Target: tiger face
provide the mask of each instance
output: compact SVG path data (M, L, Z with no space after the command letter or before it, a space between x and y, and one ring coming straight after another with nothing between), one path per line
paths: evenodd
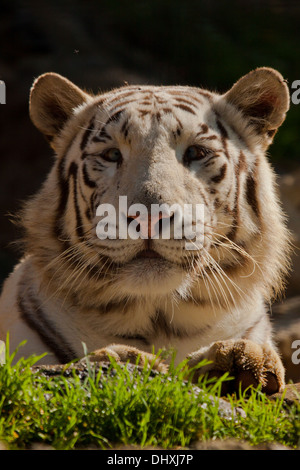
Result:
M140 292L167 293L179 287L194 276L195 265L204 266L208 263L204 254L210 250L212 229L217 230L217 220L215 208L216 185L222 181L224 189L230 186L230 167L226 173L226 156L221 145L220 131L212 116L208 120L206 115L210 112L207 98L186 89L159 88L139 87L131 89L127 87L119 92L118 100L101 97L101 104L94 104L94 116L89 122L80 142L75 142L74 149L78 155L78 143L81 150L78 162L78 178L84 188L91 189L85 196L90 202L90 213L95 215L100 204L111 204L120 216L111 222L116 225L116 237L112 239L106 238L100 241L96 235L97 216L83 222L89 233L88 238L97 251L108 257L117 268L123 289L131 293L138 288ZM175 240L174 229L176 210L171 213L164 212L164 206L184 211L185 205L192 208L202 204L205 210L200 228L205 236L199 247L187 250L183 227L181 238ZM133 239L128 236L124 239L119 239L119 225L121 217L129 225L139 221L140 237ZM128 215L128 209L137 204L143 204L150 216L141 222L132 214ZM162 238L162 224L168 219L171 231L168 238ZM151 207L162 207L161 218L153 219ZM121 210L119 199L126 195L128 208ZM82 225L82 221L77 221L77 226ZM211 121L210 127L205 123Z
M287 86L279 73L266 67L254 71L239 80L228 93L221 95L197 88L178 86L127 86L96 96L89 95L61 76L51 73L37 79L31 91L30 110L32 121L48 138L57 155L56 163L39 197L53 208L46 210L48 218L44 223L52 237L53 251L64 253L65 270L76 270L79 280L81 275L100 279L119 296L161 296L176 292L183 298L201 287L202 297L214 295L221 296L228 279L248 277L254 271L255 265L264 263L270 249L266 250L266 240L271 224L276 229L280 218L273 186L273 174L264 155L277 129L284 119L289 103ZM98 206L113 207L118 217L112 220L115 238L97 236L97 227L101 219L97 214ZM183 220L175 216L187 206L192 208L191 227L197 227L201 242L186 250L187 242L194 240L185 238ZM139 237L120 237L121 223L123 228L135 224ZM139 211L130 212L129 208L143 206L148 212L144 219ZM163 237L163 226L168 221L170 230L169 238ZM175 237L175 224L181 224L182 238ZM197 219L195 206L202 206L201 217ZM153 216L150 211L153 206L162 208ZM127 207L121 206L121 198L126 196ZM277 276L273 267L272 280Z

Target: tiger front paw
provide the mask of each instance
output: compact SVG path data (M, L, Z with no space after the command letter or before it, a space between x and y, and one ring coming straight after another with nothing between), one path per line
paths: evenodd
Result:
M260 345L248 340L227 340L213 343L208 349L194 352L189 357L189 367L194 367L200 362L205 359L212 362L196 370L193 376L193 381L197 382L199 377L207 373L209 377L220 377L227 371L230 377L234 377L234 380L224 382L222 386L222 394L230 393L239 390L243 391L251 386L255 387L262 385L262 391L269 395L283 390L285 383L284 376L285 374L281 359L272 347L266 344Z
M88 357L91 362L109 362L111 357L120 363L124 363L128 362L132 364L137 364L142 367L145 365L151 366L152 369L162 373L166 373L168 371L168 367L156 356L150 353L145 352L133 347L121 344L112 344L108 346L95 351Z

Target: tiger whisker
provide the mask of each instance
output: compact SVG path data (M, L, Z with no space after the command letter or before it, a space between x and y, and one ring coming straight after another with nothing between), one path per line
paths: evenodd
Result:
M206 270L205 270L203 266L201 266L202 276L203 281L204 279L204 274L206 278L210 283L213 289L217 299L220 309L221 307L220 301L218 295L216 295L216 287L218 286L219 291L221 293L227 307L229 308L230 306L226 293L221 283L216 274L213 270L212 268L217 268L216 267L214 262L213 267L211 265L211 261L207 265L207 266L211 273L213 280L208 274ZM225 284L232 298L232 300L235 304L235 300L230 291L226 283ZM205 255L209 255L209 253L205 251ZM216 283L218 285L214 285L213 278ZM199 260L197 260L197 263L199 267ZM219 274L220 276L220 271Z

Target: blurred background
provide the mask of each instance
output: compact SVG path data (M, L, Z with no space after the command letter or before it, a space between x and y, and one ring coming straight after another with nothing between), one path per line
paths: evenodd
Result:
M124 84L172 84L193 85L224 92L242 75L259 66L269 66L279 70L288 81L290 89L293 82L300 79L300 5L299 1L257 0L119 0L99 1L61 0L42 1L0 0L0 79L6 83L6 104L1 106L0 111L0 285L19 257L19 253L10 243L19 236L9 216L19 210L21 201L35 193L40 186L52 164L53 154L43 137L33 126L28 115L28 99L30 87L35 77L48 71L58 72L82 87L95 92ZM298 253L300 246L300 136L300 105L291 104L291 109L270 150L270 158L279 176L279 184L284 206L289 216L289 225L293 232L296 251L293 261L293 271L287 289L288 300L276 310L280 323L284 309L300 320L300 265Z

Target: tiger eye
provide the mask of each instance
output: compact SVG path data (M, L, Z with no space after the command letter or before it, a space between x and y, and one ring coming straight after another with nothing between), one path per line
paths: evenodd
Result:
M105 151L101 154L101 157L110 162L120 163L122 160L122 155L119 149L115 148L112 148Z
M209 149L202 147L198 145L191 145L193 146L189 146L185 152L183 159L183 160L185 164L189 164L194 161L200 160L204 158L212 152Z

